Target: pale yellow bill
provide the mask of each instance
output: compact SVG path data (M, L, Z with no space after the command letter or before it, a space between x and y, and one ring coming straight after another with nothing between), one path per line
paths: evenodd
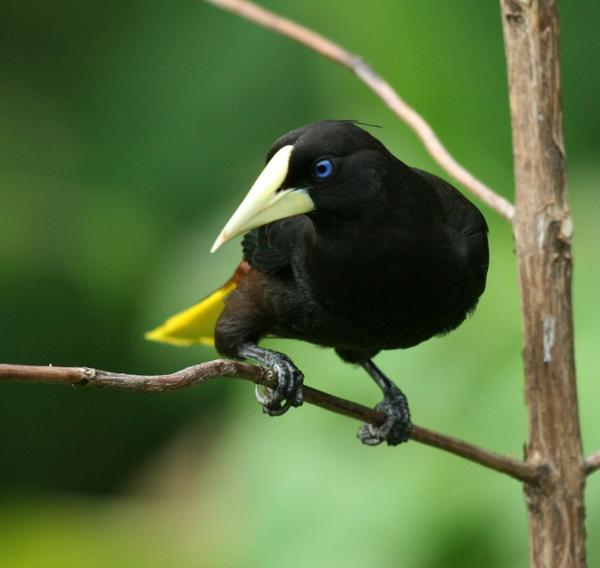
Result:
M278 150L268 163L257 179L240 205L225 226L217 238L210 252L214 252L226 241L249 230L283 218L299 215L314 210L314 204L307 191L301 188L292 188L280 189L288 173L290 159L293 149L293 145L287 145Z

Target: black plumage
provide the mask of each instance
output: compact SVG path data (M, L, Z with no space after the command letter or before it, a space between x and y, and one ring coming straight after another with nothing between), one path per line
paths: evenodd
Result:
M391 445L404 440L409 436L410 420L405 397L370 361L381 350L411 347L436 335L447 333L458 326L475 307L485 287L488 264L487 224L479 210L451 185L434 175L405 165L368 133L349 121L323 121L294 130L278 139L268 152L267 163L281 148L292 145L287 172L278 192L291 188L303 188L314 204L313 211L267 223L247 232L243 240L244 260L251 266L229 296L217 325L215 339L218 351L227 356L252 358L275 368L281 388L267 392L262 402L267 412L277 415L302 402L302 374L285 355L261 348L257 343L266 335L298 339L335 349L343 360L362 365L383 389L385 400L380 406L391 418L381 429L364 426L359 433L365 443L374 444L386 439ZM320 177L330 163L333 172L324 179Z

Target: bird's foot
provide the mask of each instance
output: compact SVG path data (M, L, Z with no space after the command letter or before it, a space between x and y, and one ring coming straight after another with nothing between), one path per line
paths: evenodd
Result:
M375 426L367 422L361 426L357 434L358 438L366 445L378 445L385 441L391 446L397 445L407 441L410 437L412 429L412 424L409 409L408 402L405 395L395 386L391 385L384 394L384 400L376 406L376 410L383 411L386 415L386 420L379 426Z
M303 383L304 375L294 364L288 357L281 353L269 351L264 364L273 371L277 382L276 388L264 387L264 393L260 394L258 384L256 391L256 397L263 407L263 412L272 416L278 416L283 414L292 406L296 407L302 405L303 401Z

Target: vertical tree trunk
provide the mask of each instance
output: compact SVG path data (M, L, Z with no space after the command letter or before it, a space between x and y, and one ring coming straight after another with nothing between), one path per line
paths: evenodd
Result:
M519 272L524 341L525 395L529 420L529 438L525 449L528 462L547 465L547 476L540 485L527 485L525 489L528 511L531 566L537 568L584 567L586 563L583 490L585 481L579 424L575 377L571 293L571 240L572 226L567 197L560 89L560 75L558 46L559 34L557 0L500 0L502 12L509 81L516 191L516 212L514 226Z

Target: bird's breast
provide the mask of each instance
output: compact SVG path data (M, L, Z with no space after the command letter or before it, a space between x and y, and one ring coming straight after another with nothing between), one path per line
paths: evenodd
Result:
M289 281L279 297L276 334L305 340L332 347L385 349L411 346L459 325L473 305L472 292L461 268L443 247L436 249L373 239L366 235L341 242L331 241L310 251L294 265L293 283Z

